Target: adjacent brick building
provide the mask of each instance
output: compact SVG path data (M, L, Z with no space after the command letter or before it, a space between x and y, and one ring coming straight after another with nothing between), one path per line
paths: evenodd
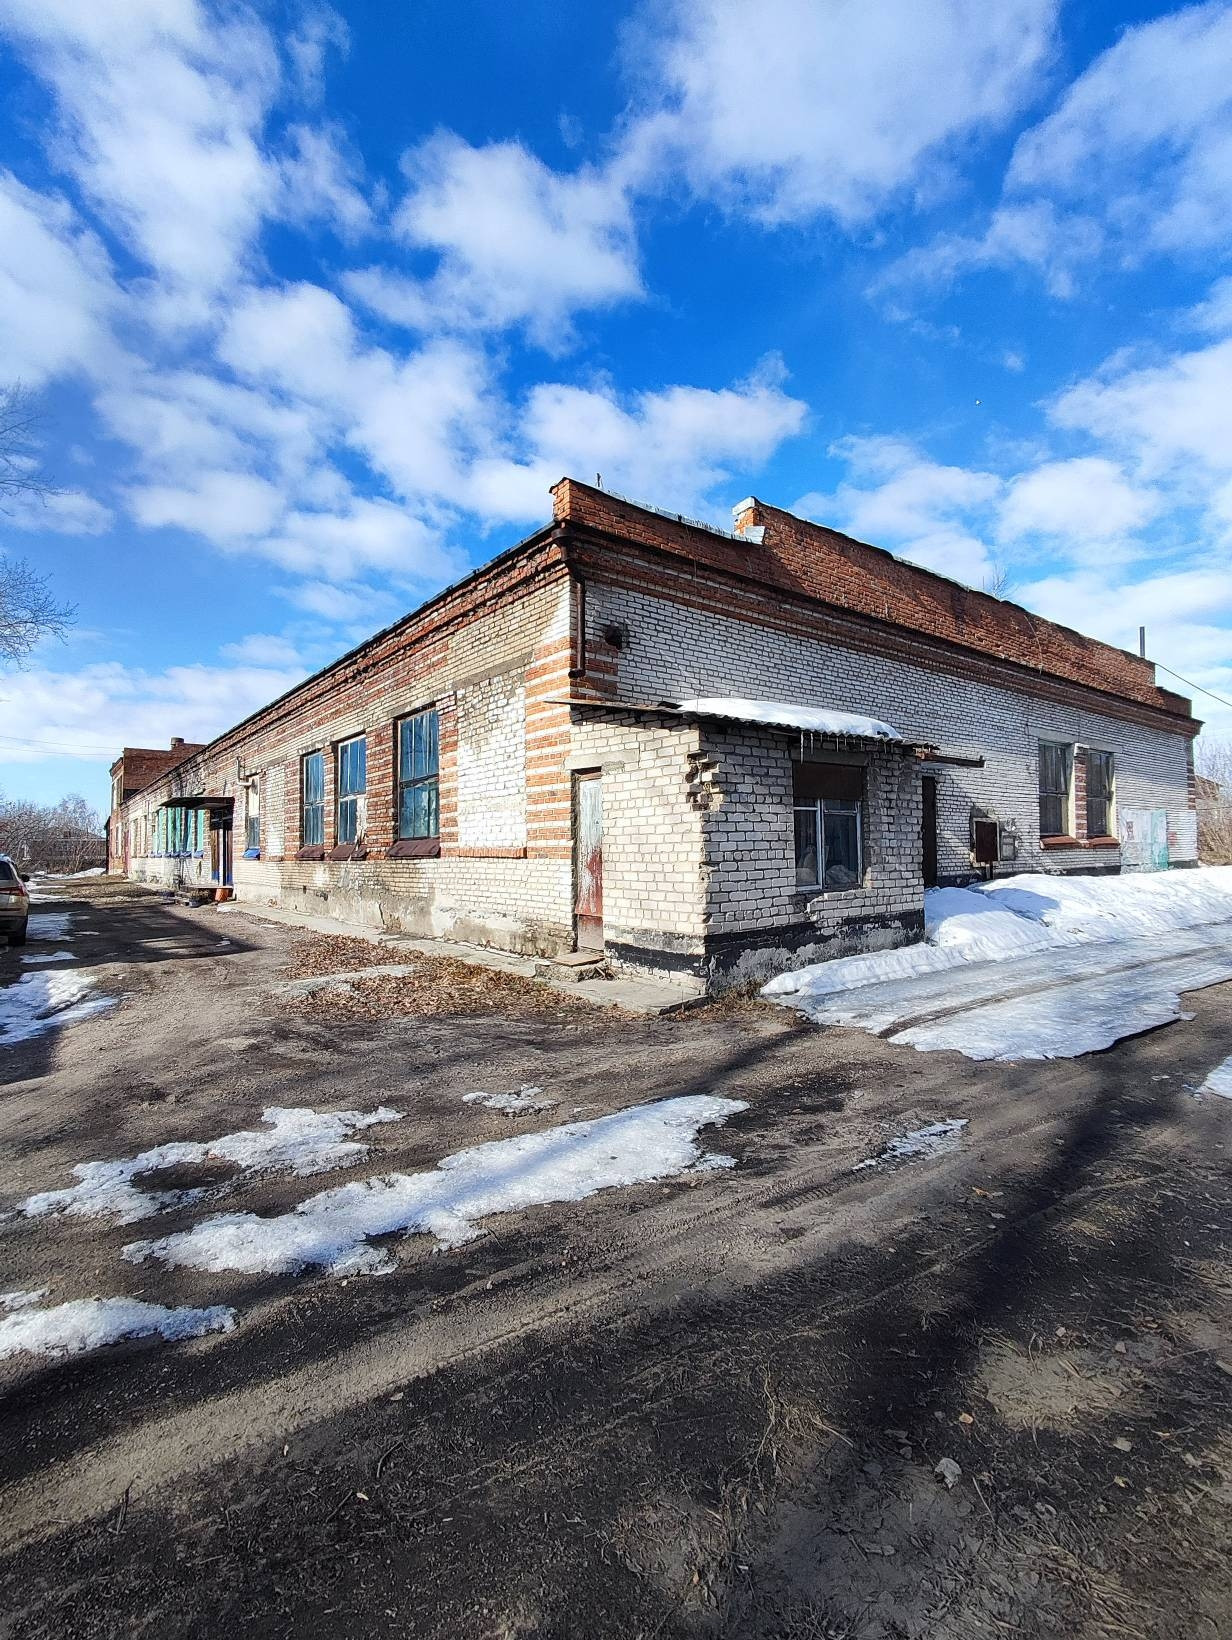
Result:
M421 935L454 937L552 957L589 944L630 968L669 971L710 987L851 951L900 944L922 936L924 887L1000 872L1120 870L1120 814L1192 808L1192 740L1199 727L1186 699L1158 686L1150 663L750 498L727 534L565 479L554 488L551 523L206 746L122 754L112 821L112 866L145 881L232 888L237 898L273 902Z

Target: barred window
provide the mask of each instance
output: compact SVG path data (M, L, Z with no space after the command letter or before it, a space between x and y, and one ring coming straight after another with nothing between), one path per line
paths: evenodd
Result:
M1039 741L1039 801L1041 837L1068 836L1070 820L1073 756L1069 745Z
M324 755L320 750L305 754L302 760L301 842L304 847L322 846L324 841Z
M339 744L337 752L337 841L341 844L355 843L364 836L366 829L366 739L361 736Z
M1114 769L1114 757L1113 753L1088 749L1086 756L1086 828L1088 838L1100 838L1113 835Z
M404 840L430 839L439 836L439 721L436 709L429 709L402 720L399 727L398 790L398 837Z

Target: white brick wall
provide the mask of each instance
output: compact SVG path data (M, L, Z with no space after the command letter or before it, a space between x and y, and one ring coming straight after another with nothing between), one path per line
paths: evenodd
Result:
M967 679L839 647L828 642L775 633L725 617L677 606L649 595L592 583L588 590L588 629L596 633L611 622L626 630L625 648L619 659L619 692L628 699L645 700L731 695L833 707L886 719L909 739L936 744L948 752L986 758L982 770L938 766L939 866L943 878L970 872L969 831L971 806L976 804L1017 825L1023 846L1018 862L1001 869L1046 871L1106 868L1119 860L1119 850L1041 850L1039 845L1037 745L1042 737L1114 752L1118 803L1125 807L1187 807L1186 741L1184 737Z
M488 847L524 846L526 842L526 753L525 688L523 671L517 669L459 687L456 694L458 729L457 779L458 839L461 846Z

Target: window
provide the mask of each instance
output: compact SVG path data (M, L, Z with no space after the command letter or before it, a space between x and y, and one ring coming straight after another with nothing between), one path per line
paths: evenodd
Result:
M855 765L807 763L793 764L796 880L797 888L836 891L860 887L863 879L862 828L863 769Z
M1039 741L1039 784L1040 830L1041 837L1069 836L1071 802L1072 750L1071 746Z
M305 847L318 847L324 844L324 754L318 750L305 755L302 760L302 787L301 844Z
M258 775L249 779L246 785L245 814L245 853L260 852L260 779Z
M1088 749L1086 756L1086 830L1088 838L1100 838L1113 835L1114 769L1114 757L1112 753Z
M339 844L353 844L363 838L366 828L366 739L361 736L340 744L337 751L337 840Z
M399 726L398 799L398 837L407 840L436 838L439 833L439 734L438 715L435 709L429 709L402 720Z

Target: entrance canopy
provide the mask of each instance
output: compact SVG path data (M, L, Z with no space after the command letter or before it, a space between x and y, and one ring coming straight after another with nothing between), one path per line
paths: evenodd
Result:
M201 794L176 796L168 799L159 805L159 809L174 810L207 810L213 813L229 813L233 811L235 799L231 796Z

